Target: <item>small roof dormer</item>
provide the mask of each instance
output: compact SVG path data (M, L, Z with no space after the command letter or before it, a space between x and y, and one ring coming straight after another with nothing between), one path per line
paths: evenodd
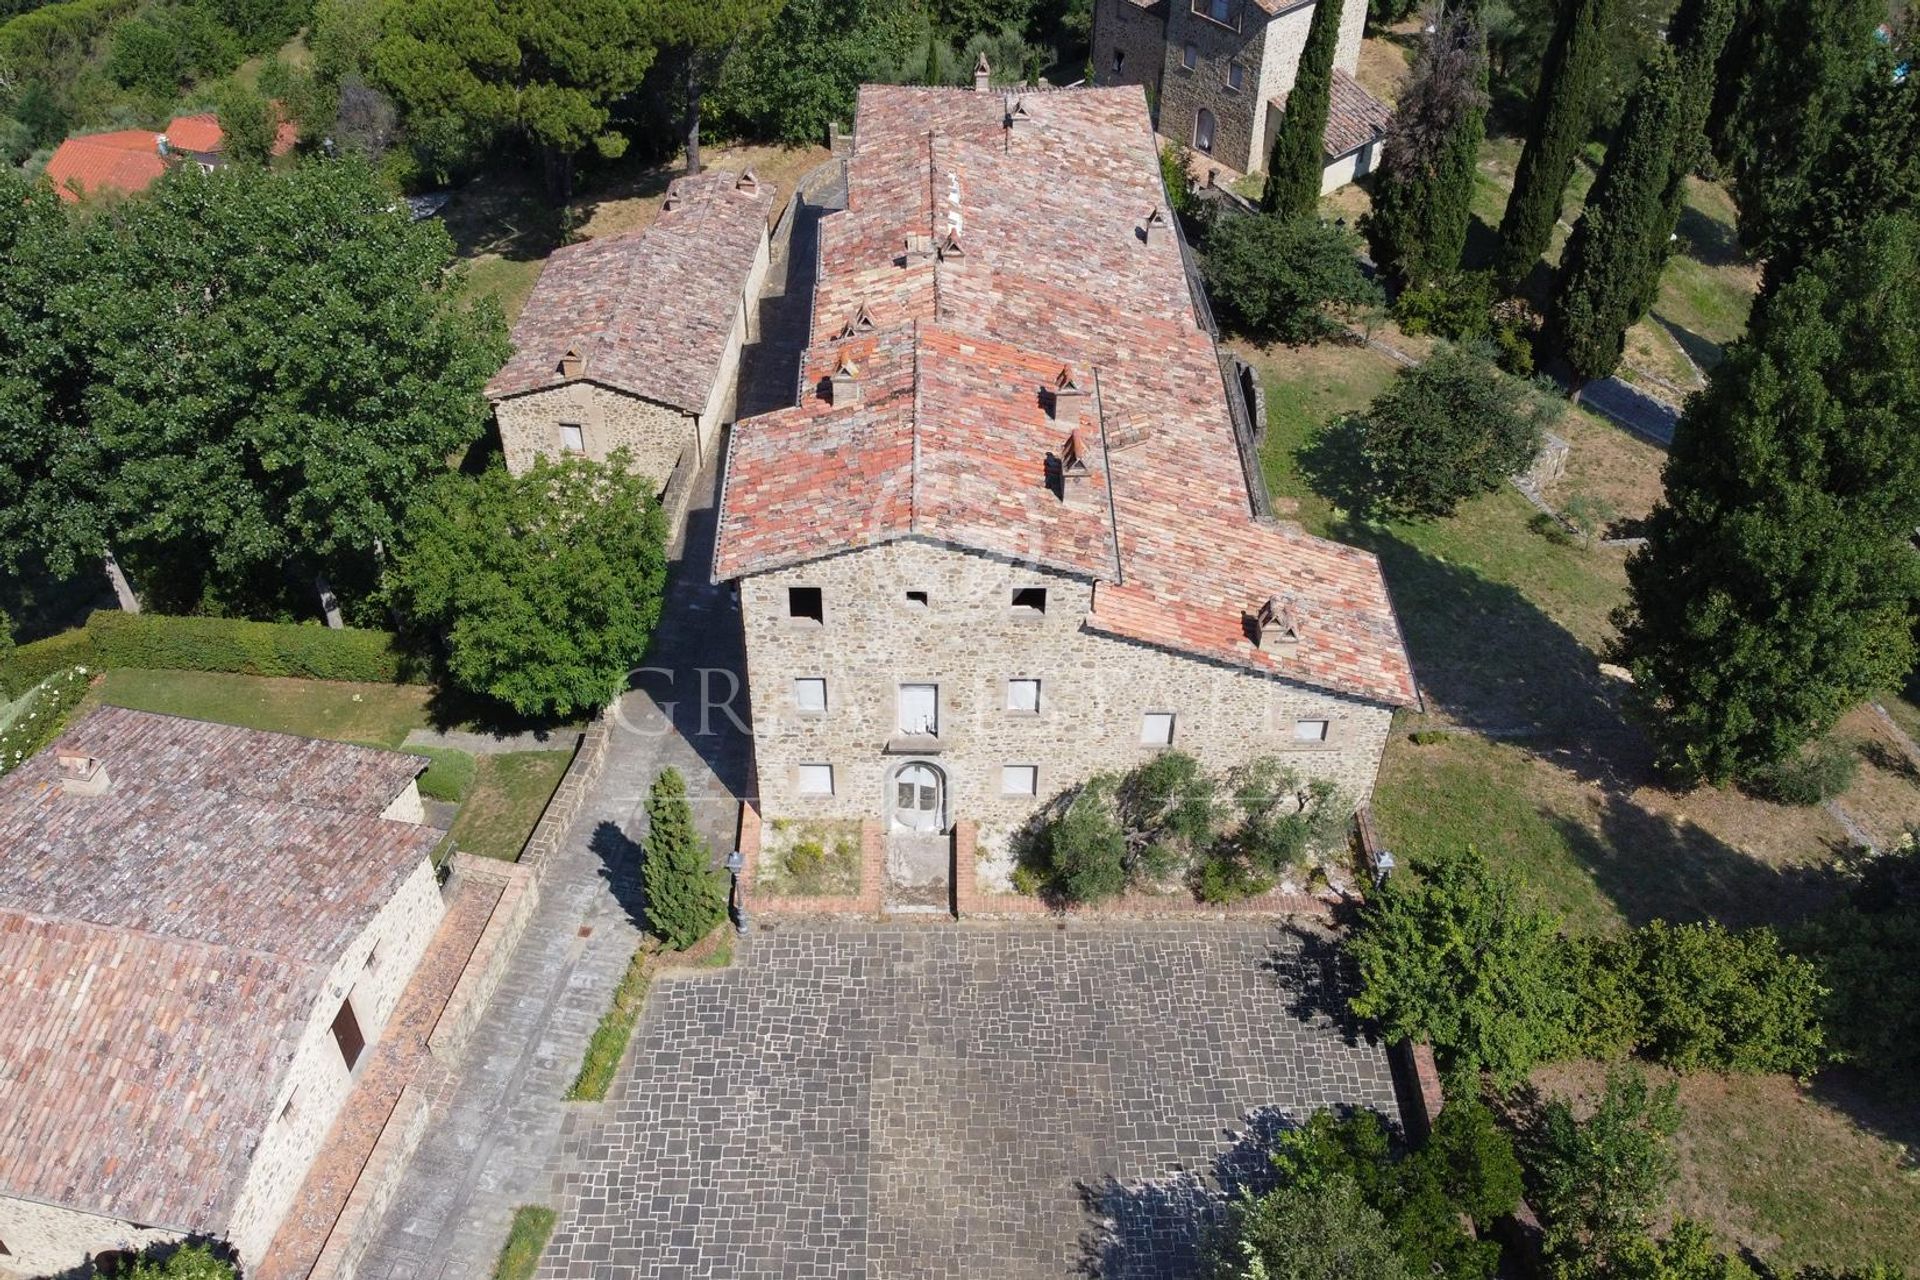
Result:
M1269 596L1252 615L1250 631L1254 645L1259 651L1277 655L1291 652L1299 646L1302 632L1300 616L1291 597L1273 597Z
M877 327L867 306L862 302L853 316L849 317L836 335L840 340L871 332Z
M748 168L739 175L734 184L736 190L746 195L756 197L760 194L761 186L753 169Z

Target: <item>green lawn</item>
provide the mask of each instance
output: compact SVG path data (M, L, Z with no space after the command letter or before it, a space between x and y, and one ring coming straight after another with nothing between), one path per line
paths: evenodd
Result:
M450 832L456 848L464 853L509 861L516 860L573 758L570 750L549 750L488 755L479 758L473 787Z

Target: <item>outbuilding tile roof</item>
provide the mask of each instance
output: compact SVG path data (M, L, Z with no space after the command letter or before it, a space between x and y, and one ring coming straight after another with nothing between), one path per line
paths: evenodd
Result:
M79 721L52 747L0 779L0 1192L155 1226L223 1234L286 1069L331 967L437 844L438 831L378 816L425 764L416 756L104 707ZM63 747L102 759L110 782L101 796L70 795L58 782L55 755Z
M1370 554L1253 518L1213 341L1198 325L1179 249L1170 234L1147 235L1147 216L1166 207L1144 95L1138 87L1003 94L870 85L861 89L847 210L823 219L811 338L796 406L736 424L728 459L714 572L723 581L899 537L921 536L1048 566L1098 581L1090 628L1389 704L1413 703L1415 685L1377 561ZM1246 620L1267 598L1288 600L1305 625L1301 642L1282 655L1254 647ZM1054 478L1071 432L1093 501L1064 503ZM856 404L833 399L830 378L845 365L860 385ZM1064 370L1081 391L1062 405L1049 391Z
M772 186L722 169L675 180L660 214L650 227L560 248L547 261L513 331L514 354L486 386L494 401L552 387L580 378L696 414L704 410L741 303L742 291L775 201ZM582 358L578 374L562 372L561 363L570 351Z
M1344 156L1383 136L1391 120L1391 108L1377 100L1347 72L1335 67L1331 76L1329 110L1323 138L1323 152L1329 159Z
M166 163L157 153L155 133L144 130L123 130L68 138L58 146L46 165L45 174L63 200L77 201L82 194L110 190L130 193L143 190L165 173Z

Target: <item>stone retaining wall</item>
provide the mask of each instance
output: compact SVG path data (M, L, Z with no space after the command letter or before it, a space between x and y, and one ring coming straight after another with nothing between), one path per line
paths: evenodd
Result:
M438 1091L429 1080L437 1073L444 1075L446 1068L428 1059L418 1079L403 1088L307 1280L353 1280L358 1267L377 1237L377 1229L402 1181L407 1164L429 1128L434 1113L433 1096Z
M601 712L583 734L574 758L521 853L518 865L529 868L536 880L543 875L545 866L560 848L604 767L612 729L609 709Z
M538 882L531 872L520 866L458 853L452 858L453 874L498 883L499 897L466 966L427 1040L428 1050L437 1060L457 1060L502 980L512 956L539 900Z

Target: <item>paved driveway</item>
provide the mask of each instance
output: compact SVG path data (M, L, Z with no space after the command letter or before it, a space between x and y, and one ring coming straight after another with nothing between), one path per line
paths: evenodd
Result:
M1197 1270L1195 1240L1220 1191L1263 1167L1258 1141L1285 1118L1344 1103L1394 1109L1389 1070L1377 1045L1350 1041L1316 1007L1328 999L1321 950L1266 924L1183 924L1125 926L826 926L755 933L729 971L668 978L653 992L624 1075L601 1121L578 1126L563 1152L561 1220L540 1275L595 1280L641 1277L940 1277L1189 1276Z

